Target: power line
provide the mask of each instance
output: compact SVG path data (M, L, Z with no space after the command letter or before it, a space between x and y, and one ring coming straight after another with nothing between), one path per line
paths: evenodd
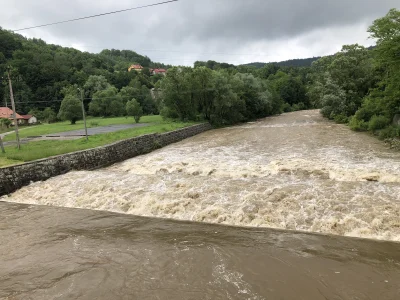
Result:
M128 11L141 9L166 4L179 1L180 0L169 0L171 1L166 1L147 5L136 7L120 10L104 13L83 17L67 20L51 23L45 24L29 27L13 30L14 32L31 29L42 27L50 26L59 24L77 21L92 18L108 15L113 14L124 12Z

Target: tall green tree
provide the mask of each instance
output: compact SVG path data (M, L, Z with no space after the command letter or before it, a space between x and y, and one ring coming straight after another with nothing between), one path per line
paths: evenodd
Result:
M82 112L81 103L78 97L74 95L68 94L67 94L61 103L61 106L59 111L58 116L61 120L67 121L67 120L71 122L71 124L75 124L76 122L82 118Z
M106 90L112 87L111 86L105 77L101 75L91 75L87 80L84 86L85 94L86 96L90 98L96 93L100 91Z
M378 107L380 113L391 119L397 114L400 114L400 11L392 8L384 18L377 19L369 29L372 38L377 39L377 45L375 50L375 57L382 75L378 87L375 91L375 94L380 93L381 97ZM372 101L371 97L368 101Z
M168 75L161 81L161 89L163 92L163 109L162 114L167 117L175 117L181 120L194 120L198 111L198 107L192 86L192 77L193 69L186 67L176 67L169 69Z
M52 123L57 121L57 116L53 109L49 107L46 107L42 113L43 120L49 123Z
M94 116L100 116L107 117L116 116L120 116L124 115L125 109L124 103L121 97L117 92L117 89L113 87L109 87L108 89L99 91L94 94L92 100L89 105L89 113Z
M210 122L215 125L228 125L237 123L241 122L245 120L246 106L245 100L239 97L239 96L235 91L235 86L239 84L238 79L226 73L218 72L213 72L213 82L215 89L214 93L211 107L210 112Z
M333 57L323 58L313 64L314 78L314 85L309 90L309 94L313 99L312 101L322 108L321 112L327 117L343 121L354 114L361 107L363 99L368 94L370 87L375 85L374 66L371 51L362 46L356 44L354 45L343 46L342 51L334 55Z
M274 90L278 93L282 101L292 106L297 104L297 105L301 103L303 107L309 107L309 102L308 97L306 94L306 88L300 77L296 77L290 74L286 73L282 71L278 71L275 75L269 75L269 81Z
M139 103L136 99L132 99L126 103L126 112L128 116L133 116L135 120L136 123L139 123L141 116L142 118L143 112L142 108Z
M197 99L196 102L200 105L199 110L203 113L205 120L210 120L213 112L213 107L214 109L213 102L214 98L215 90L213 79L213 72L211 69L204 67L197 67L199 68L194 68L193 72L193 76L194 80L192 89L194 90Z

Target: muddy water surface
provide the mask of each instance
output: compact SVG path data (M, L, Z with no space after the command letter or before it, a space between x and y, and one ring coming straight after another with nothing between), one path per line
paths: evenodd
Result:
M0 203L0 264L0 299L14 300L35 299L45 300L64 299L107 300L112 299L213 300L217 299L264 300L395 300L400 299L400 244L391 242L366 240L334 236L325 236L268 229L238 228L207 224L172 221L96 211Z
M279 228L394 241L400 241L400 153L389 150L383 143L366 134L352 132L346 126L334 124L323 119L316 110L286 114L239 126L211 131L143 156L134 158L108 168L89 172L73 172L42 182L32 184L3 199L7 201L112 211L138 215L234 225Z

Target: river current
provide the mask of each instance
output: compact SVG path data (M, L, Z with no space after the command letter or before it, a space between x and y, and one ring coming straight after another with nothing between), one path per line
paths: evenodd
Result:
M335 124L324 119L315 110L291 113L265 119L252 123L210 131L146 155L134 158L107 168L94 171L73 172L25 187L2 200L14 202L111 211L135 215L243 226L278 228L395 241L400 241L400 153L390 150L380 141L369 135L350 131L346 126Z
M390 150L380 141L366 134L352 132L347 127L324 120L317 111L302 111L264 119L253 123L210 131L151 153L100 170L68 173L45 181L34 183L0 199L0 299L11 300L40 299L90 299L190 300L217 299L262 300L266 299L305 300L400 300L400 153Z

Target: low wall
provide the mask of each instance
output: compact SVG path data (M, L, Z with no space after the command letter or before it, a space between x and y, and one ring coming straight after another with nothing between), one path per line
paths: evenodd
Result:
M211 125L207 124L200 124L174 131L161 134L153 134L145 135L117 142L107 145L91 149L56 156L10 167L0 168L0 196L11 193L24 186L37 181L42 181L54 176L64 174L72 170L91 170L108 166L142 154L148 153L156 149L198 134L211 129Z

